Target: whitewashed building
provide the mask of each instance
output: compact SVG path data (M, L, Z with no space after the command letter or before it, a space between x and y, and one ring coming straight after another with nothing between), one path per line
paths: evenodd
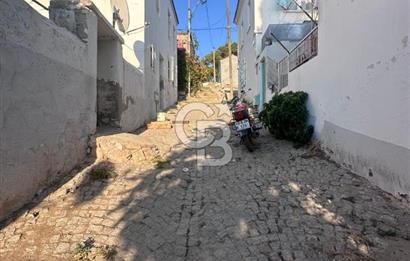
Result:
M179 22L173 0L79 0L80 4L87 7L95 13L98 18L98 43L97 76L98 102L97 106L99 126L107 126L119 127L126 132L140 127L148 121L154 119L157 113L169 107L177 102L177 37L176 29ZM24 0L44 16L49 17L48 8L51 2L60 2L66 0L40 0L35 2L31 0Z
M156 112L162 111L176 103L178 95L177 66L177 32L178 18L173 0L145 0L145 16L149 26L145 32L145 86L150 89L154 89L154 97Z
M310 123L315 126L315 138L321 142L322 147L332 159L355 172L365 177L385 190L393 193L410 194L410 23L410 2L406 0L391 1L379 0L345 1L328 0L317 2L317 9L312 12L312 16L318 17L316 26L300 40L301 37L293 37L289 32L293 30L292 34L297 35L297 30L303 29L304 25L297 21L282 23L284 15L290 11L272 11L269 24L259 26L265 31L261 43L261 52L258 57L258 40L255 45L256 57L243 52L239 59L244 63L259 64L264 59L268 59L272 69L265 70L267 82L275 83L273 91L278 92L297 91L302 90L309 94ZM239 28L239 35L245 49L251 46L247 35ZM239 8L236 19L238 25L241 25L242 14ZM270 98L265 91L264 101L268 102ZM244 6L247 1L239 1L239 5ZM278 39L269 37L271 31ZM254 21L264 20L262 15ZM261 88L257 94L261 96ZM285 46L280 46L279 41Z
M297 5L291 0L239 0L237 6L234 21L238 28L238 48L239 88L248 91L246 98L261 106L266 99L266 83L267 75L266 71L271 69L267 64L269 63L267 54L263 52L262 38L270 25L301 23L309 19ZM297 3L306 8L315 9L308 5L308 1L296 0Z
M0 121L0 220L27 203L45 187L64 177L95 151L94 137L97 127L115 126L125 132L134 130L155 117L158 111L176 102L177 89L176 82L176 28L178 20L172 0L80 0L24 0L0 0L0 96L1 100Z
M410 194L410 23L410 2L406 0L398 0L394 2L382 0L343 1L329 0L319 2L319 12L320 16L317 37L317 47L315 51L311 36L307 38L291 53L289 62L290 70L288 87L282 91L303 90L310 94L309 105L312 123L315 127L316 137L320 139L323 147L333 159L365 177L389 192ZM317 56L309 60L303 59L308 57L317 52ZM308 46L313 46L307 53L303 51Z

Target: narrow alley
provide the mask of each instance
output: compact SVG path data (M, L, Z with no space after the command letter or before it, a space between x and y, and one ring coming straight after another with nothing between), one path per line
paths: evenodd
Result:
M367 180L349 172L330 161L313 149L303 148L295 149L290 142L275 140L271 135L264 133L257 139L258 147L254 153L250 153L239 142L239 137L232 136L229 142L233 150L233 160L225 166L196 168L195 150L186 149L178 140L173 129L149 129L137 133L102 135L97 138L98 158L72 174L71 179L39 194L37 200L5 223L0 231L0 260L410 260L410 212L408 202L399 200L370 184ZM97 169L109 169L114 175L108 179L93 179L90 175ZM210 91L201 93L200 98L189 101L219 102L219 96ZM193 122L204 116L195 114L189 121ZM173 116L176 107L167 113Z
M364 0L177 0L0 0L0 261L290 261L410 261L410 0Z

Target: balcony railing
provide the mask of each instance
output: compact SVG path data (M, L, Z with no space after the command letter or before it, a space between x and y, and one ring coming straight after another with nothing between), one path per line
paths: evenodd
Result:
M312 32L307 35L289 54L289 72L293 71L294 70L317 55L318 53L318 28L316 27Z

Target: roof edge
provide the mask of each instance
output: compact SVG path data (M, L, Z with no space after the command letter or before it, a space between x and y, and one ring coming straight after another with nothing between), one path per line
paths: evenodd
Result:
M235 12L234 18L234 22L237 26L238 24L237 18L238 20L238 15L239 9L241 9L240 7L242 6L243 0L238 0L237 6Z
M179 20L178 16L174 2L174 0L170 0L172 5L176 20L178 26L179 24Z

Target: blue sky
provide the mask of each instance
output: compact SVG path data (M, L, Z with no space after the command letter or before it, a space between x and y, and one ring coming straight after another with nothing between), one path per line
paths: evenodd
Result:
M198 6L194 14L192 22L192 29L208 29L207 8L208 6L209 22L212 28L217 28L226 27L227 23L226 14L226 0L207 0L207 4L201 5ZM212 51L213 45L217 48L227 42L227 34L226 29L217 29L211 31L211 36L209 30L193 30L199 41L199 45L198 55L202 57ZM185 31L187 30L187 20L188 0L174 0L178 15L180 24L179 23L178 29ZM230 0L231 10L232 32L232 37L233 41L237 42L237 31L236 27L233 23L234 14L236 8L237 0ZM197 0L191 0L191 7L193 10Z

